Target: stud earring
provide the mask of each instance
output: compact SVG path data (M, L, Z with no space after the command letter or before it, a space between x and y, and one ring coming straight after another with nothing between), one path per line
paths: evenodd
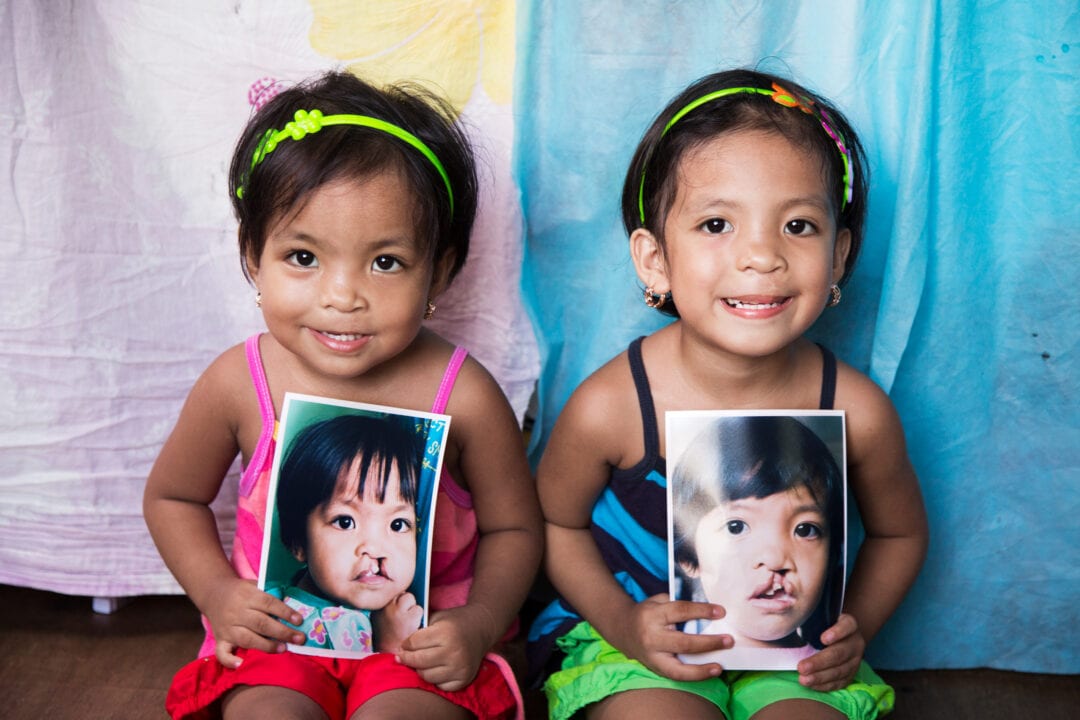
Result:
M255 297L255 303L257 307L261 308L262 299L261 292L257 292L256 296Z
M827 307L835 307L841 302L841 291L838 285L834 284L830 289L830 296Z
M423 319L428 320L432 318L435 312L436 308L436 304L432 300L428 300L425 311L423 315Z
M669 295L668 293L656 294L650 286L644 289L644 302L648 307L656 309L663 307L667 300Z

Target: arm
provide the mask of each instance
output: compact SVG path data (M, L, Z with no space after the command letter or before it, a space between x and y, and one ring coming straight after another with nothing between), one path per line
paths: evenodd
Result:
M538 470L538 487L545 520L547 544L546 570L556 590L610 643L631 658L639 660L658 673L678 680L696 680L718 675L722 668L716 664L683 664L676 654L706 652L731 646L729 635L690 635L675 630L673 625L693 618L718 618L724 613L718 606L680 601L670 602L665 594L638 603L621 587L604 561L590 531L592 510L608 481L612 467L620 465L625 455L640 452L637 443L628 448L621 440L642 435L635 396L625 359L616 360L591 377L576 391L560 414Z
M403 643L402 662L417 669L423 678L445 690L459 690L472 681L485 654L495 645L516 618L535 577L542 552L541 520L533 479L526 460L523 437L512 410L494 379L477 363L470 358L463 367L447 410L453 419L450 428L453 446L458 450L455 478L466 482L473 499L479 535L475 572L466 605L434 613L430 623Z
M845 595L845 608L840 620L821 637L828 647L799 664L801 683L819 690L831 690L847 685L853 677L867 645L894 612L914 582L925 558L928 542L928 524L918 481L908 456L902 426L891 401L871 380L844 366L838 386L837 405L849 409L847 424L848 436L849 479L865 529L865 538L858 552Z
M238 578L222 548L211 504L238 450L235 427L238 384L229 351L219 359L199 378L185 403L175 427L163 447L151 471L144 494L143 509L148 528L165 563L197 607L208 618L218 643L218 657L224 664L235 667L240 661L231 652L236 647L252 647L271 652L280 648L283 641L303 643L303 636L276 620L280 616L300 624L300 617L281 601L258 590L253 583Z

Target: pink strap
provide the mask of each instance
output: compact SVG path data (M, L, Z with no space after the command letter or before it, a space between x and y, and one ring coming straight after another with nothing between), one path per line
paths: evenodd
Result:
M468 354L467 350L460 346L456 346L445 372L441 382L433 404L432 411L434 413L442 414L445 410L447 404L459 371Z
M276 420L274 409L260 353L260 334L255 334L248 338L245 344L245 348L249 369L258 398L262 419L263 429L254 452L248 463L248 469L258 469L263 467L273 439ZM258 476L258 472L245 472L238 491L244 496L249 495Z

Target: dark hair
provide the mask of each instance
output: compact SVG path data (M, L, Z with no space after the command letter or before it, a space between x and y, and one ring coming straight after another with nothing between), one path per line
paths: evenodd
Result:
M699 560L693 538L701 519L721 503L748 498L762 498L805 486L826 517L829 546L824 586L818 606L802 626L803 638L820 649L820 635L839 615L842 596L842 581L844 562L844 542L837 542L845 530L843 475L830 450L816 433L794 418L783 416L723 417L710 422L688 445L672 473L674 555L675 563L697 568Z
M722 134L750 130L774 132L820 159L825 186L835 188L832 197L837 219L837 230L848 229L851 234L851 244L840 285L847 280L858 256L862 240L867 198L867 169L863 149L854 130L840 111L819 96L788 79L748 69L738 69L711 74L694 82L673 99L654 119L637 147L625 177L621 201L623 224L629 234L641 227L647 228L664 248L664 224L676 197L679 164L687 152ZM774 82L797 96L810 98L818 110L828 114L830 124L842 137L849 152L853 177L852 199L841 209L844 192L844 163L836 143L813 114L779 104L768 95L753 93L737 93L710 100L683 116L665 134L664 129L673 116L692 102L708 94L728 88L751 87L771 90ZM659 309L666 314L680 316L673 298Z
M310 514L333 498L341 474L357 457L361 457L357 495L363 497L367 483L373 479L378 483L375 488L380 502L384 500L389 484L389 475L393 466L397 466L402 499L414 505L417 501L419 480L423 458L423 438L415 428L413 419L402 416L343 415L310 425L297 434L284 457L279 474L276 497L280 536L283 544L292 552L307 549L307 522Z
M472 149L463 131L455 123L455 112L443 101L418 85L400 84L376 87L347 72L330 72L280 92L253 115L236 145L229 170L230 197L240 226L239 245L245 276L249 258L258 263L268 233L276 219L302 205L313 191L326 183L341 179L360 179L393 167L402 170L414 197L401 200L415 202L417 237L436 262L452 254L451 279L465 263L477 205L477 179ZM396 125L420 139L434 154L446 170L453 195L453 211L443 178L425 156L399 138L378 129L349 125L327 126L296 141L284 140L252 169L253 158L266 133L282 130L298 110L311 111L317 109L325 116L340 114L365 115Z

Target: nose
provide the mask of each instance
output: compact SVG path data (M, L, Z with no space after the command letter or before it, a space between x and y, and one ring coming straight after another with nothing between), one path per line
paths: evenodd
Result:
M382 557L381 536L371 528L363 524L356 534L356 544L355 553L357 557L367 556L373 559L378 559Z
M787 549L786 544L773 542L768 543L763 543L757 550L757 561L754 568L763 568L781 574L788 573L793 567L793 563Z
M365 307L366 303L360 282L349 273L341 271L325 273L321 279L320 286L320 302L323 307L330 308L343 312L350 312Z
M739 269L763 273L770 273L784 268L786 264L781 247L781 241L774 232L764 227L749 227L746 232L741 234L737 241L737 261Z

